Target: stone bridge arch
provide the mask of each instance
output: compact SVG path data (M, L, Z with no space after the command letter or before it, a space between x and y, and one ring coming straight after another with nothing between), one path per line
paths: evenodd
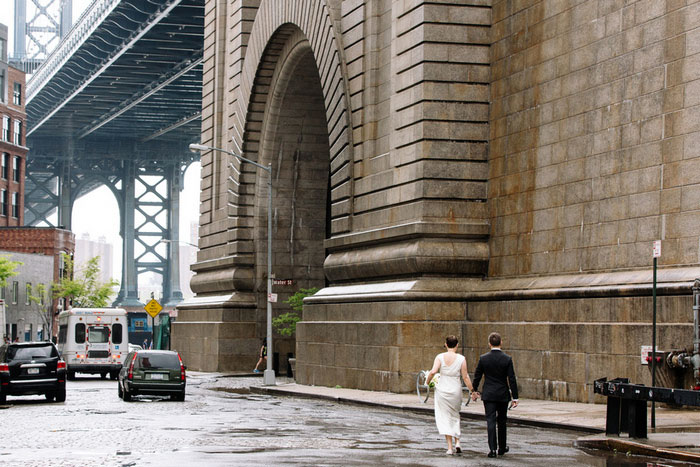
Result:
M488 54L488 38L479 32L463 39L485 43L450 73L465 72L464 83L449 84L437 75L449 54L420 50L430 33L412 23L452 14L446 6L421 4L415 7L382 1L207 1L202 143L242 153L248 159L274 167L273 273L280 279L292 279L295 284L274 289L281 299L298 288L314 285L324 289L310 301L294 342L285 347L275 338L282 371L286 352L297 353L298 382L402 391L414 383L426 334L460 333L463 304L453 296L445 298L433 278L478 278L485 272L488 260L486 209L486 141L488 134L488 64L478 64ZM252 370L264 331L266 244L266 173L219 151L202 155L203 189L199 256L191 286L198 296L178 307L181 313L174 329L174 343L193 368L218 371ZM315 255L290 259L290 251L279 244L297 234L294 214L284 214L295 183L306 184L304 203L313 201L308 232L294 237ZM309 157L302 178L295 178L295 151ZM454 101L463 94L470 98L466 106ZM423 8L434 10L423 19Z

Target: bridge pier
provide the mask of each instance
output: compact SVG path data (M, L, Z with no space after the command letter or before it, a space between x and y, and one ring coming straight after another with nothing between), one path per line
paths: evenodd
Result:
M114 302L114 306L142 308L144 304L139 301L138 292L138 279L135 255L135 176L136 168L134 162L126 160L124 164L120 204L120 218L122 242L123 249L122 276L120 283L120 290Z

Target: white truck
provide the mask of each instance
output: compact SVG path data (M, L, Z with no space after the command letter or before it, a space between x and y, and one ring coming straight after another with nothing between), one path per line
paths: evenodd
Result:
M67 378L72 381L77 373L100 374L103 379L109 374L111 379L116 379L128 352L127 312L123 309L117 308L75 308L59 313L58 349L67 366Z

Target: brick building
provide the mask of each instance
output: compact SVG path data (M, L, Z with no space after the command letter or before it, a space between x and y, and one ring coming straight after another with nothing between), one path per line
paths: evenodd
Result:
M52 258L52 266L51 282L57 282L63 275L65 266L62 257L62 252L73 256L75 248L75 236L71 231L50 227L0 227L0 251L8 251L31 254L19 259L11 259L25 263L22 270L17 270L21 274L11 279L10 283L17 281L20 286L25 283L31 282L29 278L22 275L22 271L32 271L36 268L26 263L34 257L41 256ZM51 306L53 310L54 324L49 327L53 330L57 330L56 318L59 311L65 308L64 303L59 303L59 300L53 300ZM45 259L40 258L36 261L44 263ZM21 287L21 291L26 290ZM33 333L32 338L36 337ZM20 302L26 303L26 300Z
M24 106L25 100L25 73L8 64L7 49L7 43L8 31L7 26L0 24L0 116L2 120L0 138L0 226L19 226L23 224L24 198L25 163L28 149L25 142L25 129L26 115Z

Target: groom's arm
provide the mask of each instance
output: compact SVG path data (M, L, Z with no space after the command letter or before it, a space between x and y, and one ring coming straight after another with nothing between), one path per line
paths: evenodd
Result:
M507 372L509 385L512 394L512 398L517 401L518 399L518 390L516 378L512 358L510 358L508 364Z
M473 387L473 391L478 392L479 388L479 386L483 373L483 369L482 360L480 357L474 374Z

